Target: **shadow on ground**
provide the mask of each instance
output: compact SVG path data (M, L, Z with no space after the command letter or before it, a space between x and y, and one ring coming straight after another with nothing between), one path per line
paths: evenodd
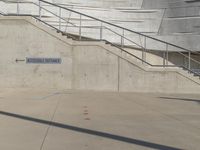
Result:
M126 137L109 133L98 131L93 130L79 127L74 126L51 121L39 119L31 117L18 114L2 111L0 111L0 115L2 115L16 118L28 121L30 121L38 123L47 125L52 126L69 130L86 134L97 136L114 140L122 142L124 142L141 146L154 149L163 150L182 150L179 148L173 147L155 143L142 140Z
M162 99L172 100L183 101L190 102L194 102L200 104L200 100L195 99L183 98L167 97L158 97Z

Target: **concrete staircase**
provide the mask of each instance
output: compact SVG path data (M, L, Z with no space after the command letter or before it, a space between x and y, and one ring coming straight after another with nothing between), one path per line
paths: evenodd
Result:
M64 34L48 27L47 26L31 17L23 17L18 16L14 17L0 17L1 37L0 44L2 45L0 49L1 54L1 64L0 87L7 87L46 88L67 89L112 91L135 92L154 92L177 93L199 93L200 87L200 80L187 72L179 68L175 68L151 67L134 58L131 54L103 41L84 41L80 41L77 36L69 34ZM25 62L15 62L14 59L23 59L29 57L60 57L63 62L59 65L48 65L36 64L30 65ZM16 39L15 35L19 37L13 42L12 39ZM5 65L6 63L6 68L1 68ZM21 46L17 44L21 42ZM12 33L13 36L8 36ZM16 47L14 49L10 47ZM16 73L15 70L19 70Z
M44 1L40 1L46 4L45 7L52 6L51 11L50 11L40 5L42 4L30 3L40 10L38 15L20 13L20 8L18 3L17 8L18 15L14 17L17 14L1 14L5 16L1 18L2 26L7 33L2 32L2 41L6 42L12 40L4 36L10 33L4 24L11 25L6 23L7 21L12 23L14 20L14 26L16 26L16 30L10 29L15 33L14 37L23 31L18 28L18 24L22 24L31 36L33 35L32 40L27 41L28 45L26 45L27 52L20 52L14 48L17 56L17 51L27 58L32 55L32 50L39 46L39 50L36 49L33 56L38 58L43 52L43 43L51 41L55 41L55 45L46 46L48 50L46 55L52 55L56 50L55 46L60 47L58 40L68 45L67 50L70 54L69 58L64 57L66 52L57 52L61 60L63 58L72 60L61 67L61 68L72 63L72 70L70 75L63 72L58 69L53 71L49 68L45 68L47 72L51 72L55 72L56 76L59 72L63 78L58 77L58 79L69 82L68 88L79 89L85 89L89 90L94 89L99 90L153 92L194 92L198 91L200 83L198 71L200 71L195 69L198 68L200 64L198 60L199 53L191 51L146 35L119 26L81 13L55 4ZM34 87L38 84L42 84L42 81L38 79L37 84L28 82L22 83L22 81L15 82L11 84L21 86ZM37 29L42 30L50 35L49 40L44 40L44 33L37 31L38 35L42 36L39 41L35 38L36 34L32 31ZM66 85L62 84L60 85L54 81L51 83L45 83L44 87L50 86L48 87L62 88L66 88ZM150 13L158 12L153 10L143 10L139 9L133 11L137 14ZM67 22L67 24L64 24L66 13L63 11L68 11L73 14ZM28 38L26 32L24 35L18 42L22 42L24 38ZM32 47L29 43L34 43L38 41L37 45ZM68 29L72 27L77 30L65 30L66 25ZM30 80L20 76L23 81ZM35 67L31 68L35 70L42 65L38 65L35 69ZM16 58L16 60L26 60L27 65L27 59L22 59ZM5 45L6 49L10 50L9 46ZM59 12L55 9L53 7L59 8ZM127 44L127 41L132 43L132 45ZM97 87L95 87L95 82L98 82ZM21 4L30 5L27 2ZM71 79L65 79L66 75ZM170 85L164 86L166 83L170 83ZM32 73L37 76L36 72L34 71ZM54 17L49 16L50 12ZM24 24L25 20L29 25ZM17 46L17 44L14 40L14 45ZM63 45L62 49L64 50L65 46ZM7 60L1 63L5 64ZM32 29L28 29L30 25ZM151 86L155 84L155 88ZM45 9L45 12L40 11ZM91 36L92 33L96 36ZM95 35L100 36L100 39ZM131 40L126 37L131 37ZM52 77L51 73L48 76ZM72 16L76 18L71 19ZM96 33L100 31L99 35ZM119 41L115 42L117 38ZM12 72L13 70L7 69ZM36 29L32 27L34 25ZM124 31L121 33L118 31ZM114 37L113 35L118 35ZM91 49L92 46L94 50ZM105 51L107 52L105 56ZM31 72L26 72L30 74ZM44 81L49 81L45 79Z

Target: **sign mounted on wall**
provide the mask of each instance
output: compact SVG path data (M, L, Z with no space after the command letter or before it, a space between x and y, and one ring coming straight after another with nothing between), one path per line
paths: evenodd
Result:
M61 64L62 60L61 62L61 58L26 58L26 63L29 64Z

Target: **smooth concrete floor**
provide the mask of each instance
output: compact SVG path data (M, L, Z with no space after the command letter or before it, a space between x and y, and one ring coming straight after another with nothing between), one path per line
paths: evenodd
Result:
M35 90L29 89L1 89L0 94L0 150L143 150L147 149L174 150L179 149L196 150L200 150L200 95L164 94L151 94L129 93L95 92L43 90L39 89Z

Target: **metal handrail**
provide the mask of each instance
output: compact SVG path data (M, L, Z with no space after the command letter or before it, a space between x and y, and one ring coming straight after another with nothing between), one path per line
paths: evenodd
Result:
M52 12L47 9L43 8L45 7L40 6L37 4L32 2L32 4L33 4L48 12L62 20L66 22L67 23L72 24L70 25L76 26L76 25L72 23L67 21L58 15Z
M178 52L179 54L189 59L190 59L196 63L200 65L200 62L190 57L190 58L186 55L180 52Z
M143 49L144 47L129 39L125 37L123 37L124 39L134 44ZM119 36L122 37L122 35L118 33L107 27L103 27L106 29Z
M140 58L125 50L116 44L113 43L106 40L102 40L104 41L119 49L124 52L136 58L146 64L152 67L163 67L163 65L154 65ZM165 67L179 67L185 69L189 72L194 74L195 75L200 76L200 73L194 72L193 70L189 69L182 65L176 66L178 65L165 65Z
M127 31L143 36L147 38L152 39L156 41L158 41L165 44L181 49L189 52L195 52L188 49L184 48L180 46L178 46L174 44L158 39L147 35L143 34L139 32L134 31L120 26L116 25L106 21L93 17L79 12L65 7L52 3L42 0L38 0L40 1L53 6L59 7L66 10L73 12L86 17L90 18L103 23L119 28L124 30Z

